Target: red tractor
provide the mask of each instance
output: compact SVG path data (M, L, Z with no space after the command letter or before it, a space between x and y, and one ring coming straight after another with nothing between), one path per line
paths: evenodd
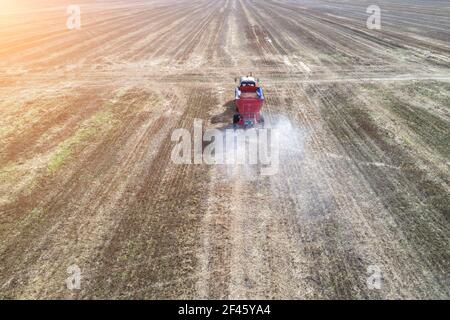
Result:
M264 119L260 112L264 102L263 89L257 85L257 80L252 75L245 77L241 77L239 80L239 86L235 90L235 101L237 114L233 115L233 122L234 126L252 127L258 124L264 125Z

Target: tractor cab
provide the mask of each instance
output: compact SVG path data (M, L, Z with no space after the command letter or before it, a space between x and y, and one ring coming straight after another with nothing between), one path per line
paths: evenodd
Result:
M235 95L236 99L239 99L244 96L250 97L254 95L256 97L260 99L264 99L263 92L262 88L258 86L258 80L251 75L250 76L246 76L242 77L239 78L239 83L235 91Z
M245 89L246 88L250 89L252 88L256 88L257 82L255 78L250 76L246 76L248 77L241 77L239 82L239 86L242 91L243 86L244 88L245 86L244 91Z

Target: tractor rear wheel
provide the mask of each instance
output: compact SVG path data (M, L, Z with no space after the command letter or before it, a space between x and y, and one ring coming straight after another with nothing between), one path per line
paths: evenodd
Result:
M240 116L239 114L235 114L233 117L233 124L238 124L240 120Z

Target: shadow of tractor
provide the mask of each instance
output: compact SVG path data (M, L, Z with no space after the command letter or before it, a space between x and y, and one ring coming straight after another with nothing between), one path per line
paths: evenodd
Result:
M233 115L237 113L235 101L234 100L230 100L224 104L225 110L220 114L216 115L211 118L211 123L217 125L217 124L221 124L222 126L216 129L222 130L225 129L233 128Z

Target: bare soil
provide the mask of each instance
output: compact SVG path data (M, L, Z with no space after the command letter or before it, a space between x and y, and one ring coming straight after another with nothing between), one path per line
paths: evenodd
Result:
M26 1L8 1L0 6L0 272L0 298L141 298L152 299L189 298L272 299L449 299L450 293L450 4L440 0L377 1L382 11L382 30L368 30L366 25L368 1L286 0L221 0L79 1L82 13L82 30L67 30L65 2L53 0L31 4ZM279 174L263 177L255 167L238 165L177 165L171 161L173 129L184 128L192 131L194 119L203 119L205 128L224 128L232 122L235 77L252 72L260 78L266 94L265 119L282 133ZM82 269L81 290L66 289L67 268L75 264ZM381 289L371 289L367 284L369 266L378 266L382 275Z

